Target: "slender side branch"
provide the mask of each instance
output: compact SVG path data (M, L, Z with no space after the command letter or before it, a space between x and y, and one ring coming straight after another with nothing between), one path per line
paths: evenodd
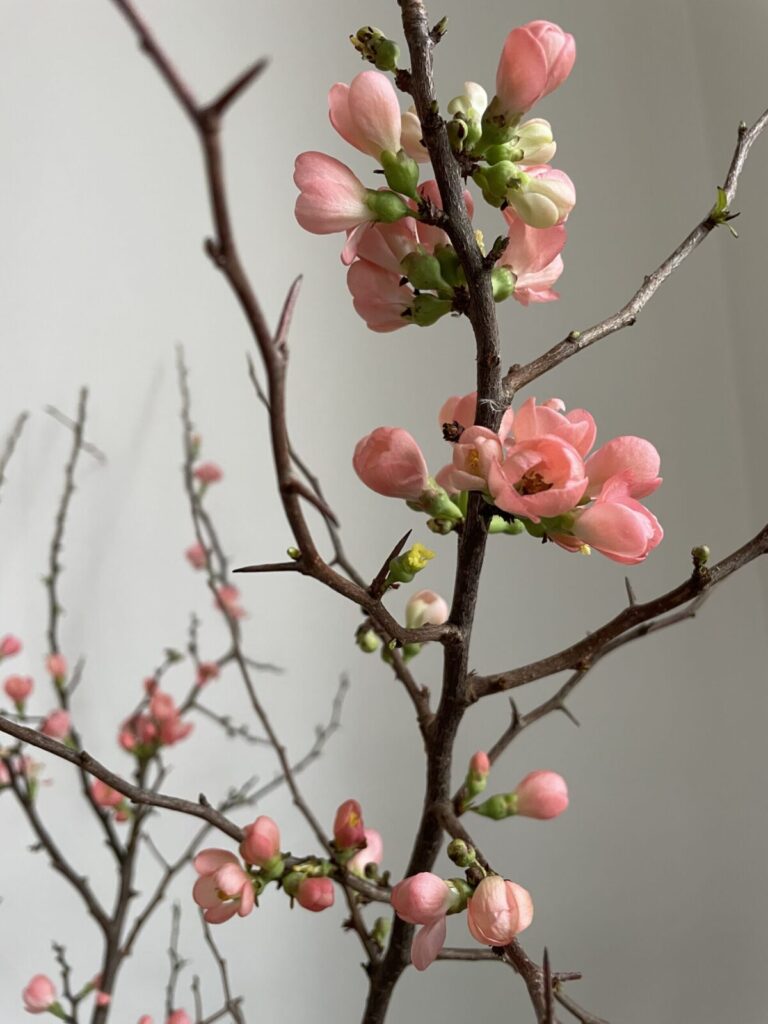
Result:
M661 265L644 279L643 284L626 304L617 313L582 331L573 331L563 340L527 364L512 366L503 379L504 396L508 405L519 390L571 357L600 340L635 323L638 315L668 278L708 236L714 228L727 219L727 207L724 216L717 217L711 210ZM734 201L739 180L750 149L768 124L768 110L750 127L740 125L736 147L723 188L728 206Z
M5 480L5 473L9 462L21 437L23 430L29 415L28 413L24 412L17 417L11 430L7 437L2 451L0 454L0 490Z

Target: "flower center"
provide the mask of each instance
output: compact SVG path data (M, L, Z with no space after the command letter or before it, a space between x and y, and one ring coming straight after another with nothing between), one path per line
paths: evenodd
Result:
M521 494L526 495L537 494L548 490L553 486L552 483L544 480L540 473L535 470L531 469L523 475L514 488Z

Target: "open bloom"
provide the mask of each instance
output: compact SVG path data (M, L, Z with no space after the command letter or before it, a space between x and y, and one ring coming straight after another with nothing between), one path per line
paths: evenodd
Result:
M567 234L564 225L557 225L547 228L532 228L514 213L513 209L508 208L503 212L508 225L508 246L499 261L499 266L506 266L515 274L516 282L513 297L524 306L532 302L552 301L558 298L557 293L552 290L552 286L562 273L563 267L561 253L566 241Z
M22 644L19 638L12 635L5 635L0 641L0 661L4 658L12 656L18 653L22 648Z
M30 1013L37 1014L45 1012L56 1005L57 999L56 989L52 981L45 975L39 974L33 977L23 991L22 996L25 1010Z
M401 148L401 114L398 99L390 79L378 71L368 70L356 75L350 84L337 83L331 89L328 96L329 114L332 125L344 139L359 150L377 159L384 150L395 152Z
M427 465L420 448L411 435L405 429L392 427L379 427L357 443L353 458L353 467L364 484L379 494L407 500L417 500L426 489L429 477Z
M521 114L530 109L535 103L558 87L569 75L575 61L576 51L573 37L551 22L537 20L513 29L506 38L497 71L496 82L496 92L504 112L510 117Z
M33 681L31 677L11 676L5 680L4 687L4 691L11 700L18 704L23 703L28 698L32 691L34 686Z
M586 545L599 551L615 561L625 564L636 564L643 561L647 556L663 539L663 531L655 516L631 495L631 484L620 475L608 479L593 504L577 512L571 532L572 536L557 535L552 538L562 546L576 550Z
M295 897L300 906L307 910L314 912L320 912L333 905L335 896L333 883L329 877L309 877L304 879L299 883Z
M200 852L195 858L193 864L199 876L193 888L193 897L196 903L204 909L204 918L209 923L222 923L237 914L243 918L252 912L255 903L253 886L249 877L234 854L220 849L207 849Z
M240 854L247 863L263 867L280 854L280 833L277 825L269 816L259 816L254 822L243 829L245 837L240 846Z
M529 926L533 918L533 905L529 892L520 886L499 876L488 876L481 881L467 905L467 923L470 931L474 938L481 943L494 947L507 945L521 932Z
M365 846L356 853L346 864L347 870L362 877L366 875L366 869L369 864L379 865L383 857L383 842L380 834L377 830L365 828L364 833Z
M298 156L295 163L294 180L301 193L296 201L295 212L296 219L304 229L313 233L324 234L348 230L377 217L367 204L368 190L346 165L325 154L317 152L305 152Z
M419 970L424 970L433 962L445 942L446 932L446 915L453 902L454 894L443 879L431 872L421 872L398 883L392 890L392 905L399 917L408 923L422 925L414 937L411 952L412 963Z
M538 770L528 774L518 785L513 793L516 799L516 814L524 816L544 820L556 817L566 810L569 800L566 782L559 774L551 771Z
M360 846L365 840L364 826L361 807L358 801L350 799L343 802L338 808L335 816L333 828L334 840L338 849L350 849Z
M660 462L659 453L651 443L644 439L632 436L620 436L606 443L587 459L586 470L589 481L587 493L591 497L597 496L610 478L620 476L626 482L629 495L633 498L641 498L653 493L663 481L659 476Z
M495 504L505 511L523 516L537 523L541 517L556 517L569 511L576 506L586 490L587 481L582 458L573 446L556 436L544 435L515 444L506 454L503 462L491 464L488 475L488 484Z

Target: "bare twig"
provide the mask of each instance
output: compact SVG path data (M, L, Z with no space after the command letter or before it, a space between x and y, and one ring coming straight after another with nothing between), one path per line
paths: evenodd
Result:
M226 961L218 949L209 926L201 913L200 918L206 943L210 949L218 969L225 1001L224 1008L230 1015L235 1024L245 1024L245 1019L240 1008L241 998L233 998Z
M187 962L180 955L178 950L181 913L180 905L176 902L172 908L171 930L168 951L168 955L170 964L169 977L166 987L165 1007L167 1018L171 1015L175 1007L176 988L180 974Z
M43 410L59 423L74 431L77 430L77 422L73 420L54 406L46 405ZM82 439L80 446L81 450L90 455L98 462L103 465L107 463L107 457L105 453L94 444Z
M5 480L5 473L9 462L21 437L24 427L29 415L28 413L24 412L17 417L11 430L0 453L0 490Z

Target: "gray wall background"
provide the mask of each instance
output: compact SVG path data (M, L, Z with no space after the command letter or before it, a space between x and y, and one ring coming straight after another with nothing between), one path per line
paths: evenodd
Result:
M214 654L222 641L204 588L180 556L191 539L182 489L174 344L186 345L205 455L222 462L228 478L210 499L234 563L279 558L289 540L272 484L265 420L243 369L250 341L234 302L200 251L208 220L196 140L108 0L3 0L0 49L3 259L0 427L24 407L34 412L0 504L0 630L22 633L28 648L12 669L33 672L43 693L44 589L39 585L69 436L41 411L46 402L70 411L83 381L93 389L88 436L110 455L106 469L85 458L66 549L64 648L88 663L75 708L90 750L127 773L130 760L114 747L115 728L166 645L183 645L190 610L205 616L203 648ZM719 591L697 621L645 641L601 664L571 702L582 728L556 717L530 730L511 750L494 778L499 787L540 766L560 770L571 784L572 808L554 823L480 821L473 829L490 859L533 892L537 916L524 941L533 955L547 945L557 969L584 971L573 997L613 1022L765 1022L767 861L765 567L753 565ZM302 149L325 149L363 172L367 162L337 139L326 119L325 90L362 69L345 39L363 21L397 29L396 5L385 1L275 4L238 0L145 0L142 9L201 96L209 96L257 54L274 58L269 73L229 117L226 139L232 197L242 248L272 320L295 273L306 273L293 333L290 414L295 443L324 480L353 557L370 572L414 517L359 486L349 462L354 441L379 423L400 423L419 437L436 468L444 455L434 419L444 396L472 388L473 356L466 322L376 338L354 315L338 261L339 239L305 235L293 221L292 159ZM506 360L526 360L567 332L613 312L707 210L730 160L739 119L754 120L767 103L765 0L646 0L523 0L465 5L444 0L431 13L451 16L451 30L438 52L438 81L445 102L471 77L491 87L501 41L507 29L538 16L557 21L576 34L580 57L569 83L536 110L555 124L561 165L578 185L559 303L526 311L510 301L501 310ZM684 578L692 544L708 542L717 557L760 528L766 511L764 267L768 141L762 139L748 165L738 199L740 239L719 230L661 292L633 330L601 343L536 384L540 400L554 394L594 412L602 441L622 432L648 435L662 452L665 483L651 503L667 532L663 547L630 574L639 596L651 596ZM353 682L341 733L301 784L324 821L351 794L385 836L387 867L401 873L421 801L422 757L408 704L384 667L351 646L357 613L307 580L257 577L243 582L253 652L286 668L283 677L263 677L263 691L290 751L300 753L327 712L339 672L348 670ZM611 616L624 600L622 568L599 557L579 558L522 539L497 542L487 568L472 661L479 671L508 667L566 644ZM257 914L217 932L252 1021L357 1020L365 989L356 941L338 929L343 911L292 915L274 894ZM34 971L54 972L50 939L66 942L80 979L99 970L95 930L41 856L27 854L31 836L7 798L0 800L0 1020L23 1021L18 991ZM407 972L392 1008L392 1021L531 1018L522 984L499 967L437 964L424 975ZM228 745L201 723L197 739L179 747L168 790L215 797L232 781L275 772L269 753ZM82 812L71 773L51 764L41 803L55 831L105 895L112 883L107 855ZM164 908L123 975L114 1019L122 1024L148 1011L161 1020L169 910ZM209 1012L219 1004L216 971L200 940L187 871L174 891L184 904L183 953L201 976ZM460 736L457 763L494 739L508 711L504 698L473 710ZM311 847L306 828L280 792L259 808L280 821L287 847ZM448 590L452 544L442 543L422 585ZM170 856L192 827L167 816L157 820L157 841ZM223 705L246 714L237 679L226 676L209 691ZM415 663L421 680L436 683L439 661L432 651ZM519 695L525 708L550 691L552 681ZM463 922L454 923L450 941L466 942ZM147 888L156 870L149 859L141 882Z

